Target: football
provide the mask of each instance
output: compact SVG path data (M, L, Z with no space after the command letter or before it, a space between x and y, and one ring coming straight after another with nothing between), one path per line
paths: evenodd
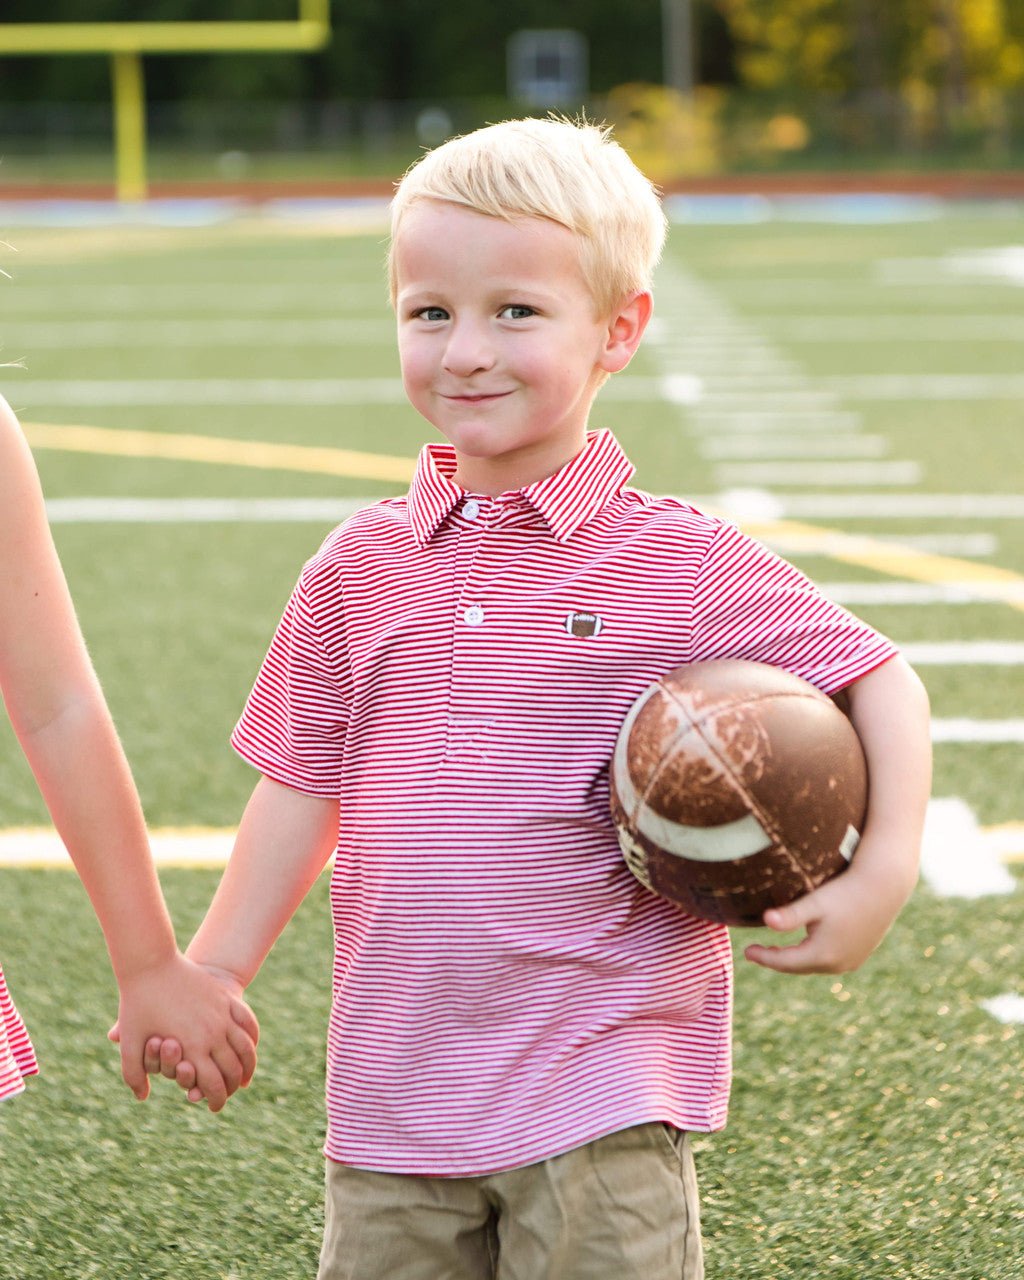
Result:
M760 926L764 911L806 894L847 866L859 840L867 801L867 772L862 747L851 722L833 700L799 677L769 665L737 659L689 664L672 669L640 694L621 727L611 765L611 810L622 852L632 872L645 886L702 919L733 926Z

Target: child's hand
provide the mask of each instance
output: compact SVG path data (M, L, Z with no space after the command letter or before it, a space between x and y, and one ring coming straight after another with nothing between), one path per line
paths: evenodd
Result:
M151 1075L161 1075L174 1081L187 1092L189 1102L200 1102L204 1095L197 1083L197 1073L194 1065L185 1059L181 1045L177 1040L152 1037L145 1046L144 1063L147 1073ZM244 1080L242 1088L250 1082Z
M862 965L881 941L904 902L906 894L895 887L891 893L876 877L863 874L855 863L839 876L785 907L765 911L764 924L775 932L789 932L804 928L807 934L799 942L782 947L753 944L745 948L745 957L756 964L782 972L835 974L852 971Z
M219 1111L234 1092L250 1082L256 1067L257 1020L241 997L242 988L225 974L213 974L177 953L173 960L122 981L119 1020L109 1037L120 1043L123 1078L140 1100L149 1093L148 1075L154 1062L152 1046L167 1040L169 1057L176 1052L196 1099L205 1098L211 1111ZM155 1060L159 1064L163 1052L157 1047Z

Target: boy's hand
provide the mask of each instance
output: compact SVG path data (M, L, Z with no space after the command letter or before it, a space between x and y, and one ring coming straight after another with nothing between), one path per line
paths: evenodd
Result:
M211 1111L219 1111L234 1092L249 1083L255 1070L258 1026L255 1016L241 998L241 986L221 974L214 975L177 953L172 960L121 981L121 998L118 1022L110 1033L110 1039L120 1043L123 1079L139 1099L149 1096L148 1063L152 1063L151 1043L173 1036L183 1060L187 1061L198 1096L206 1099ZM167 1035L154 1034L155 1028Z
M776 932L791 932L804 927L806 934L799 942L782 947L753 944L745 948L745 957L756 964L782 972L805 974L816 973L835 974L849 972L861 966L879 944L902 906L906 895L894 886L891 892L875 878L864 873L854 864L839 876L785 907L767 910L764 915L764 925Z

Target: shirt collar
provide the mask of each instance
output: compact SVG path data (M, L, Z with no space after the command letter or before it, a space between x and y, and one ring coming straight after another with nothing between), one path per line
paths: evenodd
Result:
M634 469L610 430L587 432L587 443L579 454L555 473L518 491L543 518L558 541L567 541L574 532L601 510L632 476ZM427 444L421 452L409 494L408 509L413 534L420 546L424 546L457 504L468 492L452 479L457 463L454 447L446 444Z

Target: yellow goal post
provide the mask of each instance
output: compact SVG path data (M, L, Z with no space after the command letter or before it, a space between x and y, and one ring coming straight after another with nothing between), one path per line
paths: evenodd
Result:
M314 51L330 40L330 0L299 0L298 20L169 22L0 23L0 56L25 56L107 54L111 59L115 133L116 195L122 201L140 201L147 196L145 102L142 55L177 53Z

